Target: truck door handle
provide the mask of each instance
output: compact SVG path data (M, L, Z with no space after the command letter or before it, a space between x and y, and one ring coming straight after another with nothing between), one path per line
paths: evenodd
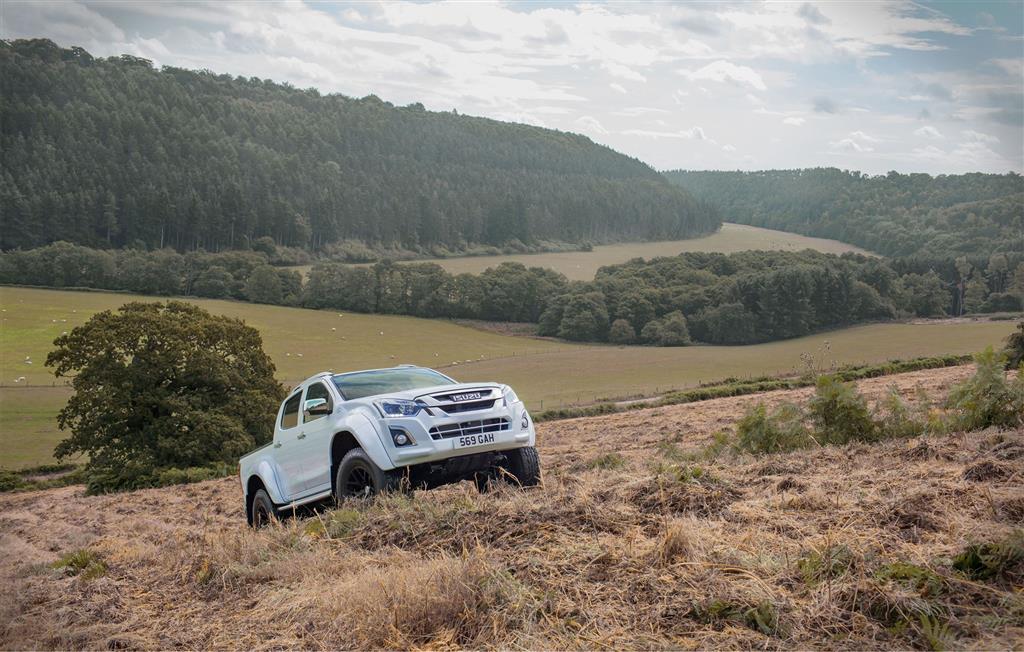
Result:
M299 434L297 438L298 439L300 440L306 438L306 433L302 432L304 433Z

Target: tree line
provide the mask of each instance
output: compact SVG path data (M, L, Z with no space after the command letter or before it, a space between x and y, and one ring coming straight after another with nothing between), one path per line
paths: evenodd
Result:
M101 250L60 242L32 250L0 252L0 283L57 287L84 287L165 296L180 295L370 313L536 323L539 334L572 340L674 346L698 342L717 344L742 344L796 337L827 328L907 316L935 317L973 312L1020 311L1024 305L1024 255L995 253L989 256L966 256L956 259L915 257L889 260L852 254L835 255L806 250L802 252L747 251L728 255L696 252L602 267L592 282L569 281L564 275L545 268L506 262L478 274L450 274L437 264L381 262L363 266L334 263L315 264L305 278L296 270L272 265L272 255L264 251L190 252L182 254L171 250Z
M975 173L956 175L901 174L893 172L878 177L834 168L755 171L696 171L676 170L663 173L669 180L719 209L724 220L839 240L888 256L955 256L1007 252L1024 252L1024 179L1018 173L998 174Z
M398 108L373 96L357 99L262 80L170 67L155 68L150 61L129 55L97 59L81 48L61 48L46 39L0 41L0 143L5 161L0 176L0 203L4 208L0 249L32 248L60 240L97 248L170 248L178 251L248 249L260 238L270 238L275 245L320 252L344 240L379 248L397 248L436 256L484 245L528 248L547 244L684 238L713 231L720 223L715 213L643 163L575 134L425 109L418 104Z

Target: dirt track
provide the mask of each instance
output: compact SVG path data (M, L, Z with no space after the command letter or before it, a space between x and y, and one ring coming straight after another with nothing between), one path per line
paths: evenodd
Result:
M663 458L666 442L684 450L700 448L719 430L729 427L756 401L804 401L813 390L803 389L540 424L539 443L546 475L544 489L525 493L507 489L479 497L464 484L360 509L361 527L339 539L308 535L309 520L254 534L245 527L237 479L87 498L79 487L0 496L0 583L0 647L89 648L112 647L603 647L902 647L923 644L908 590L874 580L887 559L922 565L946 578L949 558L969 542L1003 537L1024 520L1024 433L983 433L815 450L756 458L742 456L699 463L702 476L667 488L651 466ZM959 646L1002 647L1024 643L1024 604L1004 587L973 587L950 576L934 607ZM909 399L919 385L935 398L971 372L968 366L862 381L860 390L877 398L894 382ZM838 544L850 553L849 570L826 586L800 582L796 560ZM96 580L65 576L48 567L60 554L85 548L98 552L109 570ZM595 457L612 449L626 456L622 469L587 468ZM749 610L763 606L778 619L767 631L752 624Z

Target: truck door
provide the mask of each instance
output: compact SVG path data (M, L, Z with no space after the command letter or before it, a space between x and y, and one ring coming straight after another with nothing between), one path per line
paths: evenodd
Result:
M335 411L335 401L328 387L323 382L314 382L308 386L303 403L300 447L301 451L304 476L304 489L311 492L327 490L330 486L330 451L333 419L327 418Z
M282 472L281 479L282 487L286 500L295 500L303 491L303 484L302 451L299 445L303 443L299 438L301 430L299 424L301 398L303 391L299 390L286 400L275 433L275 441L273 447L273 454Z

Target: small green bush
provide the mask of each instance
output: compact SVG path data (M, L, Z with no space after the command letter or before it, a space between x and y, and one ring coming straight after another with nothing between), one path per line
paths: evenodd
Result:
M999 578L1012 573L1019 575L1024 569L1024 530L1018 529L1003 540L969 545L953 559L953 568L969 578L983 580Z
M51 565L52 568L63 571L69 576L79 576L87 580L97 578L105 574L108 568L106 564L97 553L88 549L81 549L67 554Z
M1004 351L1006 358L1006 369L1018 369L1024 362L1024 319L1017 324L1016 330L1009 335L1006 340L1006 347Z
M622 455L616 452L610 452L601 455L587 462L587 468L592 469L601 469L608 470L621 468L626 465L627 461Z
M775 604L768 600L764 600L756 604L745 604L719 599L694 604L690 615L698 620L709 624L722 621L738 623L769 636L781 634L779 611Z
M876 578L884 582L891 582L905 585L916 591L923 597L929 597L939 595L945 591L946 584L942 577L929 569L924 567L904 562L894 562L882 566L875 574Z
M207 466L180 468L150 468L142 462L129 462L118 468L106 467L89 469L88 466L83 473L87 494L96 494L117 491L127 491L199 482L228 476L236 473L236 467L225 463L215 463Z
M797 560L797 569L806 584L812 585L838 578L845 574L853 567L854 559L851 549L845 545L831 545L820 551L813 551Z
M912 438L925 434L928 428L927 423L923 420L916 418L909 407L900 395L896 387L891 387L888 393L879 403L877 411L880 415L877 422L877 427L882 438Z
M833 376L825 375L817 380L815 393L808 405L809 415L820 443L845 444L854 441L877 441L880 437L879 428L873 419L863 396L859 394L853 385L839 380Z
M362 525L365 519L363 513L355 509L342 507L327 512L307 522L304 528L306 534L314 537L343 538L350 536Z
M737 425L737 436L735 447L741 451L758 454L790 451L810 445L814 440L804 424L804 415L799 406L787 403L781 405L769 414L764 403L759 403L748 411Z
M1019 373L1013 381L1007 379L1004 367L1005 356L989 347L974 357L976 369L972 377L954 388L948 397L946 406L950 411L950 426L957 430L976 430L992 426L1004 428L1014 428L1024 424L1024 373Z
M4 470L0 470L0 492L13 491L24 488L27 486L22 477L19 473L12 471Z

